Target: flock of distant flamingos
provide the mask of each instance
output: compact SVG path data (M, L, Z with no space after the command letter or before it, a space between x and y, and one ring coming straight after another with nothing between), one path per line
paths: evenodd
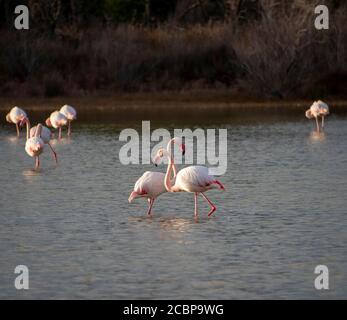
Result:
M206 196L204 192L213 189L226 190L221 182L214 177L208 174L208 169L204 166L189 166L177 172L171 149L174 144L178 145L183 156L185 152L185 147L180 138L175 137L169 141L166 149L162 148L158 150L153 161L156 167L163 157L168 157L168 164L166 173L147 171L137 180L128 200L130 204L135 198L146 198L148 201L148 209L147 214L150 215L155 199L163 193L168 192L185 192L194 193L194 200L195 204L194 213L196 219L198 216L198 209L197 198L200 193L210 207L208 218L216 211L216 207ZM52 127L59 130L58 139L62 138L62 127L68 125L68 131L67 135L71 136L71 122L76 119L77 113L74 107L65 104L60 110L54 111L46 121L47 128L40 123L31 128L29 119L25 111L18 107L14 107L6 116L7 122L12 123L16 125L17 135L19 138L19 127L26 125L27 131L25 150L29 156L36 158L36 170L40 165L39 155L43 152L45 143L49 146L57 164L57 155L50 143L53 135L48 127ZM317 132L320 132L324 126L324 119L329 113L329 106L321 100L314 102L305 114L307 118L316 120ZM321 127L319 123L319 117L321 117Z
M31 128L31 125L28 116L24 110L16 106L12 108L6 116L6 121L15 124L18 138L20 134L19 128L25 125L27 129L26 138L25 150L29 156L36 158L36 169L38 169L40 165L40 161L39 157L42 153L44 149L44 145L47 144L50 148L54 156L55 161L57 164L57 155L50 143L53 135L48 127L52 127L59 130L58 140L62 139L62 127L68 125L68 131L67 135L71 136L71 121L76 120L77 113L74 107L65 104L61 109L51 113L50 117L46 119L46 126L44 126L40 123Z

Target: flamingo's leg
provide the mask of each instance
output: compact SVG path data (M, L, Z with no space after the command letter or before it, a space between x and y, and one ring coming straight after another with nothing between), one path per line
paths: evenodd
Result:
M55 151L49 142L46 144L48 144L53 154L55 161L56 165L58 163L57 156L56 152Z
M323 129L324 127L324 116L322 116L322 125L321 125Z
M209 213L208 214L209 218L216 210L216 206L204 195L205 194L201 192L201 194L208 203L210 205L211 209Z
M318 117L315 118L316 120L317 132L320 132L319 122L318 121Z
M194 203L195 205L194 210L194 214L195 218L198 218L198 206L197 199L198 193L195 192L194 195Z
M67 134L69 138L71 134L71 120L68 120L68 133Z
M58 139L60 140L62 137L62 129L63 128L59 127L59 134Z
M40 165L40 163L39 156L36 157L36 162L35 169L38 169Z
M18 123L16 123L16 125L17 137L21 136L20 135L20 133Z
M155 199L154 198L150 198L148 199L149 205L149 209L148 207L147 215L151 215L151 212L153 204Z

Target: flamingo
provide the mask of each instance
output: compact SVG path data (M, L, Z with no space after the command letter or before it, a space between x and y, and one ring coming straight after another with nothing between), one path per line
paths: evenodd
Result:
M152 206L153 206L155 199L163 193L167 192L164 184L165 174L160 172L147 171L139 178L135 184L133 191L132 191L128 200L130 204L135 198L143 197L147 198L149 206L148 208L147 215L151 215ZM185 152L185 146L181 142L179 138L172 138L168 143L167 147L167 151L171 156L171 145L175 143L179 145L183 155ZM176 176L177 170L174 164L172 164L173 170L173 181Z
M36 127L36 129L33 137L29 138L26 142L25 146L25 150L29 156L37 158L36 159L36 164L35 169L38 169L40 165L39 155L43 152L44 148L44 142L41 138L42 126L43 125L39 123Z
M320 132L318 117L322 117L322 124L321 126L323 130L324 126L324 120L325 116L329 115L329 107L327 104L320 100L316 101L315 101L310 108L310 109L307 110L305 114L308 119L313 119L314 117L316 121L317 131L318 132Z
M45 122L48 127L52 127L56 129L58 128L59 130L59 137L57 138L61 139L62 137L62 126L64 126L67 124L68 120L64 114L63 114L59 111L54 111L56 112L51 113L50 117L46 119L46 122Z
M194 200L195 204L194 215L197 220L198 216L197 200L198 194L201 194L207 202L211 208L208 214L209 218L216 210L216 206L208 199L204 193L206 191L216 188L224 191L225 188L220 181L215 179L214 176L208 174L208 168L204 166L190 166L185 168L181 170L177 173L175 181L173 186L171 179L169 179L174 161L170 153L169 153L164 148L159 149L155 158L154 157L154 162L156 165L160 158L167 156L169 160L167 170L165 177L165 187L168 192L187 192L194 193Z
M68 120L68 134L69 138L71 134L71 121L75 120L77 116L77 112L76 112L75 108L69 105L63 105L65 106L61 107L60 111Z
M26 112L22 109L16 106L14 106L6 116L6 121L10 123L12 123L16 125L17 137L21 136L20 135L19 129L19 125L20 121L27 117L27 116Z
M57 163L57 155L55 151L52 146L51 147L50 141L53 135L49 129L47 127L43 126L42 125L41 135L42 136L40 136L44 143L48 145L50 148L52 152L54 157L55 163ZM26 124L27 134L27 140L35 136L35 133L37 129L37 126L30 128L30 122L28 118L26 117L21 121L20 126L22 126L25 124Z

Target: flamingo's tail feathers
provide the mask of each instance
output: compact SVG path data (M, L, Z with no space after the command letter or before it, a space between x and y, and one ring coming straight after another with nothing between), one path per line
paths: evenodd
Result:
M133 200L139 196L137 193L138 192L133 191L130 195L128 199L128 200L130 204Z
M219 180L216 180L212 183L216 184L218 189L225 191L226 190L224 186Z

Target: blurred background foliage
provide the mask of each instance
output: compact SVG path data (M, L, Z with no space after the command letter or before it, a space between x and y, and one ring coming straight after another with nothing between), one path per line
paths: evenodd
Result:
M279 0L165 0L0 0L0 26L10 25L14 18L13 13L16 6L23 3L29 7L32 17L37 24L50 24L52 19L60 23L88 23L96 21L118 23L136 23L147 24L152 22L156 24L162 22L169 21L177 23L206 23L212 20L216 20L241 19L245 20L259 18L264 7L281 7L285 9L291 1ZM332 9L336 9L346 2L342 0L324 0L316 3L326 3ZM299 4L309 3L313 6L316 1L293 0Z
M315 98L329 95L346 96L347 78L347 1L337 0L112 0L0 0L0 94L38 96L79 95L150 91L210 89L220 89L262 98ZM327 4L330 10L330 30L318 31L314 28L314 7L319 4ZM18 4L26 4L30 11L30 31L18 31L14 29L13 22L15 18L14 9Z

